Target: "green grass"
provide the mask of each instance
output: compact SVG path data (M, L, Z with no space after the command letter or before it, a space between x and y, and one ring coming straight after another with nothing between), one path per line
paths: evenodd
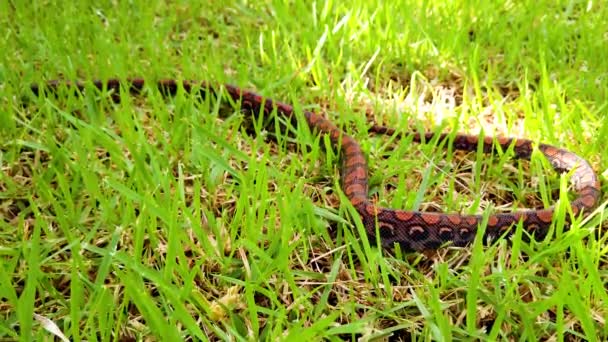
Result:
M372 121L402 129L497 133L526 137L570 149L589 160L600 174L607 168L608 111L608 9L603 2L534 1L494 4L484 1L317 2L301 1L229 1L152 3L137 0L128 2L0 2L0 72L0 261L0 340L53 340L48 321L70 340L343 340L384 338L436 340L608 340L608 249L602 228L603 206L585 221L576 220L569 232L563 232L568 179L554 174L539 155L529 163L513 161L506 155L452 154L433 144L417 145L365 134ZM27 94L29 83L52 79L86 79L131 76L209 80L236 84L307 109L321 111L361 142L370 162L370 191L378 202L387 207L479 213L551 205L562 198L554 233L543 241L525 243L518 227L510 244L503 240L486 247L480 240L466 248L444 248L435 253L409 254L376 248L367 241L355 213L339 190L339 156L301 124L288 134L263 128L261 117L254 120L210 98L202 102L183 93L168 100L153 91L112 105L107 94L90 91L80 97L61 90L56 96L33 98Z

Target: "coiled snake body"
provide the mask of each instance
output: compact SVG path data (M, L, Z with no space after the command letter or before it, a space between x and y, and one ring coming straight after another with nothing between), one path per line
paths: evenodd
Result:
M312 130L328 135L333 145L341 150L343 167L341 180L343 191L358 212L371 242L379 240L382 246L388 247L398 243L403 250L422 250L435 249L448 242L461 247L475 239L476 232L483 219L483 215L464 215L452 213L442 213L400 210L379 207L368 200L368 180L366 159L359 144L350 136L343 132L329 120L318 114L308 111L303 111L304 118ZM572 213L576 215L590 213L600 199L600 184L598 178L588 162L572 152L546 144L539 144L538 148L557 172L571 172L571 181L577 197L570 202ZM425 133L412 136L415 142L427 141L435 137L457 150L474 151L482 144L484 153L490 153L497 148L508 149L512 144L516 158L529 159L534 148L531 140L500 137L482 137L467 135L450 136L446 134ZM526 209L507 213L500 213L489 215L484 237L499 237L514 225L520 222L529 233L542 236L546 234L554 216L554 207L537 210ZM225 93L236 102L240 101L241 109L257 113L261 112L268 114L274 110L288 118L293 119L294 108L290 105L262 97L261 95L229 85L224 85ZM196 89L203 93L207 92L217 94L220 90L205 82L161 80L154 85L165 94L174 95L181 86L188 93ZM117 78L104 81L92 81L90 84L99 89L114 90L113 96L119 96L121 83ZM62 86L82 90L86 88L86 82L49 81L43 86L53 91ZM144 81L140 79L130 79L125 82L131 93L140 93L144 87ZM369 131L386 134L394 134L394 129L375 126ZM39 95L43 87L35 84L30 87L34 94Z

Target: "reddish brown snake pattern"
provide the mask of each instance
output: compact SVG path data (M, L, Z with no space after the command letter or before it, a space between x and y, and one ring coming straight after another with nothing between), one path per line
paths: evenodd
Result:
M328 135L334 146L341 149L343 166L342 171L342 186L344 192L359 214L371 241L375 242L379 233L379 240L383 246L392 246L398 242L403 250L422 250L435 249L448 242L461 246L473 241L483 216L399 210L378 207L368 200L368 183L366 159L358 143L321 115L304 110L304 116L310 128L320 133ZM569 151L545 144L539 144L538 148L558 172L572 172L571 180L577 197L570 203L573 215L588 214L597 204L600 197L600 186L598 178L587 161ZM508 213L501 213L490 215L486 226L485 237L499 237L520 220L529 233L543 236L546 233L553 219L554 207L537 210L526 209ZM495 138L485 136L481 142L479 137L468 135L457 135L450 137L446 134L441 134L437 138L449 144L455 149L469 151L477 151L478 143L482 143L484 153L495 151L497 145L506 150L512 143L516 158L529 159L534 146L530 140L501 137ZM224 85L225 93L235 101L240 101L241 109L258 113L261 109L265 115L276 109L278 113L292 120L293 106L272 100L252 92L228 85ZM156 82L156 87L166 94L174 95L181 86L187 93L196 88L203 92L217 93L219 89L206 82L164 80ZM118 96L121 84L116 78L105 81L92 81L90 84L99 89L113 90L113 96ZM86 86L85 82L48 81L44 86L53 91L62 86L83 90ZM143 79L130 79L125 82L130 92L136 94L142 91L144 84ZM414 141L418 142L431 140L436 134L428 133L422 135L414 134ZM384 134L394 134L393 129L375 126L369 131ZM41 92L41 87L35 83L30 89L37 95Z

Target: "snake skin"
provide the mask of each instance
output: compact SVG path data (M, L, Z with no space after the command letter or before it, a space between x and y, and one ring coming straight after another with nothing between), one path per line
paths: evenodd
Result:
M400 210L379 207L368 200L368 180L366 159L359 144L330 121L318 114L304 110L304 116L309 127L319 133L328 135L333 145L342 151L342 190L358 212L371 242L378 241L386 248L400 243L402 250L419 251L436 249L447 243L462 246L472 242L484 216ZM570 204L573 215L588 214L597 206L601 194L599 180L589 163L572 152L546 144L539 144L538 148L559 173L570 172L573 189L577 196ZM207 82L195 81L178 81L169 79L156 82L155 86L166 95L173 95L181 88L188 93L197 90L204 94L219 94L222 86L226 95L236 102L240 101L241 109L252 112L268 114L274 110L288 118L293 119L294 108L290 105L266 98L258 94L230 85L214 86ZM453 136L431 133L419 134L412 132L415 143L437 138L456 150L476 151L481 142L484 153L490 153L499 147L504 150L513 145L515 158L530 159L534 145L531 140L503 137L481 137L461 134ZM552 222L554 214L554 207L537 210L525 209L507 213L500 213L489 215L484 238L495 238L505 235L512 226L521 222L525 230L535 236L545 236ZM130 79L123 82L115 78L105 81L96 80L88 83L96 88L112 90L114 99L119 100L121 84L129 87L130 93L137 94L144 90L144 79ZM87 82L74 82L55 80L39 85L34 83L30 89L38 96L44 88L54 91L61 87L82 90L86 89ZM369 132L384 134L395 134L393 129L374 125Z

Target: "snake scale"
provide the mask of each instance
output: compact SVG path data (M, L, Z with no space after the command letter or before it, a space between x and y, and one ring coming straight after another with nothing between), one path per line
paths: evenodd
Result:
M334 147L341 150L342 172L341 182L344 193L359 214L371 242L379 241L382 246L389 247L399 243L402 250L419 251L436 249L448 242L461 247L475 238L478 227L482 222L483 215L463 215L455 213L441 213L390 209L377 206L368 199L368 175L366 158L358 142L320 114L304 110L303 115L311 130L328 135ZM541 143L536 147L548 160L554 169L560 173L571 172L571 180L576 197L570 203L573 215L588 214L597 206L601 194L599 180L589 163L574 153L557 147ZM181 88L188 93L198 89L203 95L209 93L218 96L221 91L241 106L242 110L257 113L270 114L273 110L291 120L295 119L292 106L231 85L214 86L204 81L179 81L170 79L157 81L154 86L166 95L174 95ZM506 137L482 137L460 134L455 135L428 133L413 133L413 141L420 143L434 138L457 150L476 151L480 143L485 153L491 153L499 148L505 150L512 146L516 158L530 159L533 149L533 142L527 139L518 139ZM555 211L554 207L536 210L524 209L507 213L496 213L488 216L484 239L502 236L514 225L520 222L525 230L535 236L544 236L551 225ZM122 83L118 78L105 81L95 80L88 83L99 90L111 90L114 98L119 97L121 84L127 86L131 94L141 94L145 84L144 79L129 79ZM30 89L38 97L44 88L56 92L60 86L81 91L87 88L87 82L75 82L56 80L40 84L32 84ZM373 125L371 132L383 134L395 134L394 129Z

